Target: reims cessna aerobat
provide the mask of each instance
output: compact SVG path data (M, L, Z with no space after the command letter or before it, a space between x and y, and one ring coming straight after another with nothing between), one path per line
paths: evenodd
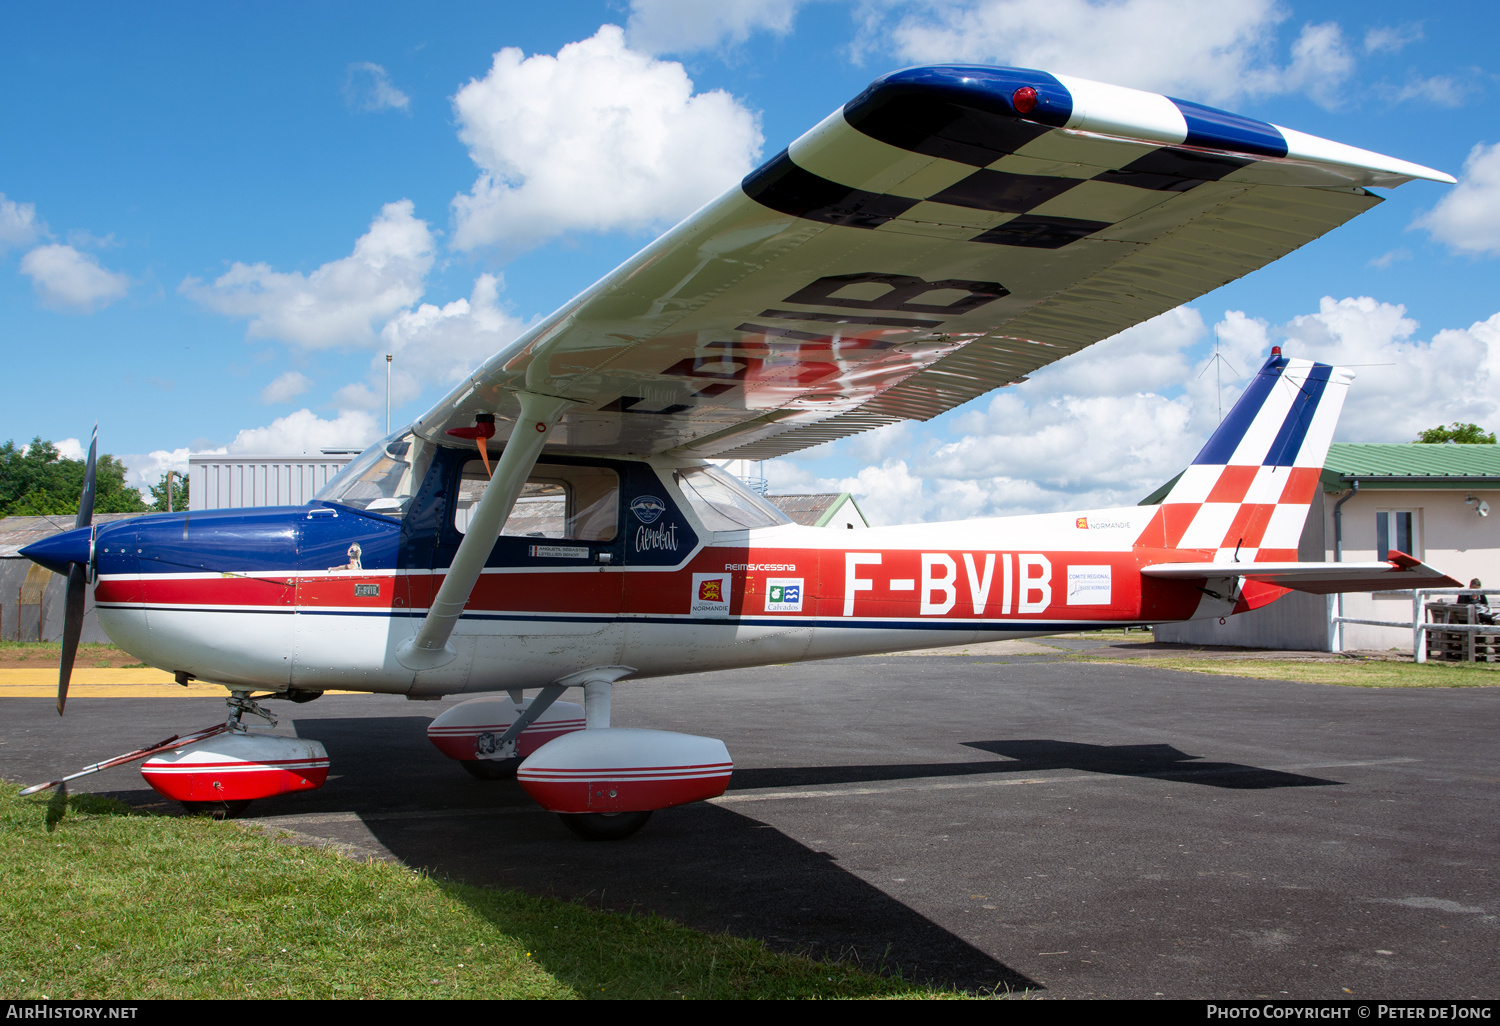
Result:
M439 749L482 778L515 774L533 797L584 837L626 837L655 810L722 794L733 766L722 741L609 725L612 686L636 678L1229 615L1266 605L1291 589L1328 593L1457 583L1402 553L1375 563L1298 563L1296 548L1351 374L1275 351L1161 505L839 532L796 526L710 460L771 458L905 419L928 419L1261 267L1381 202L1368 188L1453 179L1441 172L1182 100L1040 71L941 65L890 74L492 358L417 422L370 447L305 507L185 512L90 527L91 490L73 530L29 547L26 556L69 577L68 626L57 704L62 712L86 589L92 587L99 623L119 646L158 668L230 689L228 722L130 754L161 793L189 802L237 802L321 785L329 766L319 743L247 730L239 720L268 697L307 701L332 688L429 698L483 692L436 717L428 733ZM557 700L577 686L582 705Z

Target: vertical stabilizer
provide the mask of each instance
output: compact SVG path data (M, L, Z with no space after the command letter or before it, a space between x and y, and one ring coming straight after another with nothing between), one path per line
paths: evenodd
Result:
M1313 497L1352 374L1343 368L1282 356L1276 348L1198 456L1173 485L1139 544L1210 552L1214 562L1296 561L1298 541Z

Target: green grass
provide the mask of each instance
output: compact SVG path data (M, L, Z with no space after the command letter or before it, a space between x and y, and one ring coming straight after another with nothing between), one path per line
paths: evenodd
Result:
M1164 656L1131 657L1127 660L1079 654L1073 658L1086 661L1133 665L1148 665L1153 668L1260 679L1268 679L1371 688L1435 688L1500 686L1500 664L1432 662L1420 664L1390 660L1365 660L1353 658L1330 660L1235 658Z
M1075 639L1127 640L1134 642L1152 642L1154 638L1151 629L1124 629L1116 628L1052 635L1048 637ZM1045 642L1047 637L1031 639L1040 642Z
M59 642L21 642L0 640L0 659L10 662L18 660L35 662L38 666L45 665L56 666L60 658L61 647ZM75 665L85 666L93 664L107 666L112 664L107 660L119 658L127 654L114 645L105 643L83 643L78 646Z
M652 915L603 912L569 902L454 884L386 862L352 860L330 851L287 843L238 823L140 814L117 802L92 796L17 798L17 786L0 782L0 993L15 998L747 998L957 997L850 966L771 952L760 942L703 933Z

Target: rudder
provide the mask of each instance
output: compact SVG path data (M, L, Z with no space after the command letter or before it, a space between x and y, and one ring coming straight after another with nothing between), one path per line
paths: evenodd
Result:
M1277 347L1199 454L1173 485L1153 520L1153 542L1168 548L1211 550L1215 562L1296 561L1298 541L1314 495L1352 373L1347 370L1308 360L1286 358Z

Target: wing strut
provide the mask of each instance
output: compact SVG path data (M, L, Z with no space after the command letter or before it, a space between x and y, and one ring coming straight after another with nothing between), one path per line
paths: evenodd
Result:
M434 669L455 659L457 652L448 641L494 546L540 454L549 432L566 410L577 404L570 400L540 394L516 392L522 411L482 496L440 588L416 634L399 645L395 657L410 670Z

